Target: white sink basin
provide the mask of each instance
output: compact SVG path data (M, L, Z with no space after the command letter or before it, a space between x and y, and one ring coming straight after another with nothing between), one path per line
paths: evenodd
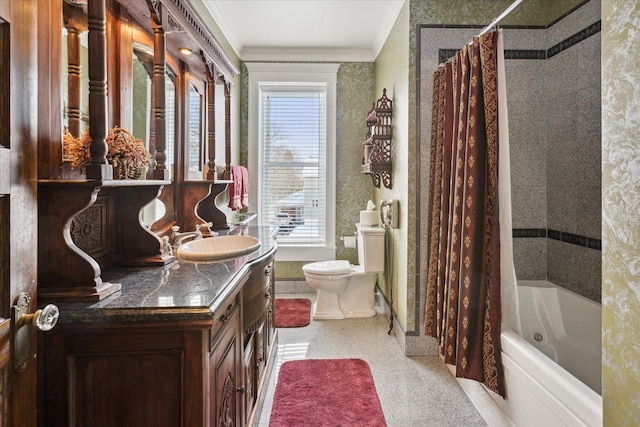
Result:
M184 260L195 261L207 261L224 259L236 257L253 251L259 248L261 244L259 240L250 236L234 235L228 236L220 236L204 238L190 241L179 246L177 250L177 257Z

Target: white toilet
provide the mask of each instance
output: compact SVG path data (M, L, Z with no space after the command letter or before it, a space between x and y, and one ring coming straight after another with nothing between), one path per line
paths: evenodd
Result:
M375 286L378 273L384 273L385 231L382 227L357 224L357 232L358 260L360 265L351 265L347 260L322 261L304 265L303 270L307 283L317 291L317 297L313 307L312 315L314 320L371 317L375 315L377 311L373 308L375 297Z

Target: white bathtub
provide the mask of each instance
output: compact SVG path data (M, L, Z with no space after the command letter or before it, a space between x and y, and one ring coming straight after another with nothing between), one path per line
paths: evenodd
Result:
M518 427L561 426L602 426L601 373L601 309L599 304L545 281L519 281L518 288L522 337L511 329L503 330L501 337L503 363L505 374L506 399L468 380L460 381L463 388L490 426L514 425Z

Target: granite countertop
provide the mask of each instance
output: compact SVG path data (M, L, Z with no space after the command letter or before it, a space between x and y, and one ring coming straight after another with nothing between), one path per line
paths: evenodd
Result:
M277 245L274 237L277 229L270 227L244 226L233 228L230 232L223 231L219 235L243 233L258 238L261 242L260 248L254 252L224 261L200 263L178 260L165 266L149 267L125 267L111 268L103 272L102 277L103 282L121 283L121 290L98 302L59 303L60 314L59 323L70 323L147 321L212 320L212 314L225 299L235 291L253 265L276 251Z

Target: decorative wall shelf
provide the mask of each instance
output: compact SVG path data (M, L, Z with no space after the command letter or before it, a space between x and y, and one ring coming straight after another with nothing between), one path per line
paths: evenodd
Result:
M195 206L195 209L193 210L194 216L190 217L185 213L184 218L190 229L194 229L197 224L205 222L210 222L214 225L210 228L213 230L221 230L228 229L230 226L227 221L227 217L223 210L223 206L219 206L218 196L224 192L232 182L231 180L218 180L209 184L207 188L208 192L201 198L195 198L192 204L186 206ZM188 181L183 185L193 185L193 182ZM185 195L190 193L186 190ZM193 221L188 222L187 220Z
M38 253L39 295L42 299L57 301L98 301L121 289L120 283L107 283L102 281L101 274L103 269L116 265L138 266L143 265L164 265L173 261L174 257L166 252L162 239L141 224L139 214L144 206L155 199L169 181L121 180L40 180L38 189L39 229Z
M372 181L377 188L380 188L381 184L390 189L392 188L392 139L391 135L392 131L392 102L386 95L386 88L384 88L382 97L376 101L372 109L368 114L365 122L368 128L366 139L363 145L363 150L362 173L371 175Z

